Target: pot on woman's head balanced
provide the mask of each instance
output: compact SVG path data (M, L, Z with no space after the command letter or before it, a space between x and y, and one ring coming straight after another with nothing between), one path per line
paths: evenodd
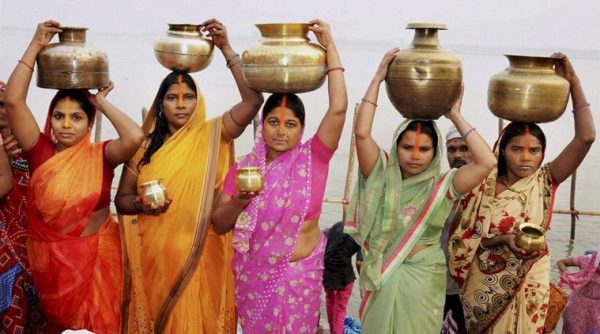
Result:
M169 28L165 34L160 36L154 43L154 52L157 59L161 65L173 71L190 73L200 71L208 67L212 60L214 45L212 41L204 37L200 31L201 26L192 24L168 24Z
M242 67L244 80L250 88L260 92L281 93L299 93L313 91L322 86L325 80L327 67L326 62L326 51L320 46L311 42L308 37L309 25L305 23L271 23L269 24L256 24L263 38L260 43L243 52L242 57Z
M490 80L488 90L488 106L492 113L498 117L514 121L539 123L555 121L563 114L567 104L570 90L570 85L568 81L556 73L554 66L560 58L513 55L504 55L508 58L510 65L503 71L493 76Z
M89 28L79 27L60 27L59 39L59 43L52 43L46 46L38 53L37 60L38 71L37 72L37 86L42 88L63 89L86 89L107 87L110 81L109 76L109 64L107 55L103 52L86 45L86 32Z
M415 29L414 38L410 49L401 50L389 66L385 81L388 97L393 105L403 117L413 119L437 119L449 111L460 92L462 80L462 69L460 59L455 55L440 48L438 37L438 31L447 29L445 24L431 23L409 23L407 29Z

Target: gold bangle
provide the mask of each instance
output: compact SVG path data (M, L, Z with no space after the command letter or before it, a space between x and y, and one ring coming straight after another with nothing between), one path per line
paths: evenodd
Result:
M365 98L360 99L364 102L365 102L374 106L374 107L378 107L378 105L376 103Z
M23 61L24 60L19 59L18 61L21 65L22 64L28 68L33 72L34 72L34 68L30 65Z

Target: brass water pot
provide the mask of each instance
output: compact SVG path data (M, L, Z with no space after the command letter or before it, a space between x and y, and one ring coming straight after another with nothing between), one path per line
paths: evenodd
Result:
M157 59L161 65L173 71L190 73L199 71L205 69L211 62L213 53L214 45L212 41L203 37L200 31L201 25L185 24L168 24L169 28L167 32L156 40L154 44L154 52Z
M37 72L37 86L42 88L63 89L83 89L100 88L108 86L110 81L109 76L109 64L107 55L103 52L90 47L86 45L86 34L87 28L81 27L59 27L63 30L59 35L59 42L50 44L46 46L38 53L37 60L38 71Z
M440 48L438 38L438 30L446 30L446 24L426 23L409 23L407 29L415 29L414 38L410 49L401 50L390 64L385 78L387 94L392 104L403 117L411 119L436 119L448 112L459 93L462 80L462 69L460 60L457 56Z
M149 203L152 209L156 209L165 205L166 199L166 192L165 194L166 189L159 180L152 180L147 182L146 182L141 185L142 190L141 192L144 202Z
M256 24L263 38L260 44L254 46L243 52L242 57L242 66L244 79L249 87L257 91L276 93L301 93L315 90L324 84L326 73L326 52L321 46L310 42L308 35L308 24L302 23L274 23L272 24Z
M530 223L524 223L519 225L517 234L515 240L516 245L520 248L530 252L538 251L543 249L545 245L545 233L544 229L540 226L536 224Z
M262 191L264 184L264 179L258 167L239 167L236 172L236 184L238 191L243 192L252 192L256 193Z
M562 115L567 105L570 89L570 85L568 81L556 73L554 66L559 58L512 55L504 55L509 59L510 66L490 79L488 90L488 107L497 117L514 121L542 123L554 121Z

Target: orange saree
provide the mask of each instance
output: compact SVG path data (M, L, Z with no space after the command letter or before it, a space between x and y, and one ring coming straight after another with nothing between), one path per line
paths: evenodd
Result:
M91 216L98 201L102 184L103 154L103 145L89 143L89 135L77 144L57 153L36 169L32 176L28 193L30 225L29 229L28 250L31 274L45 314L55 331L67 328L76 329L86 329L99 333L118 333L120 326L120 311L122 291L122 271L120 237L117 224L109 217L98 233L84 237L80 236Z

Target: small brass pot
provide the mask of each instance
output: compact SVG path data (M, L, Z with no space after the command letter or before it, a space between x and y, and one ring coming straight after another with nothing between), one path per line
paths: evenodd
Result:
M260 44L254 46L243 52L242 57L242 67L244 79L249 87L257 91L276 93L301 93L315 90L323 85L326 75L326 52L321 46L310 42L308 35L308 24L300 23L274 23L272 24L256 24L263 38Z
M154 52L157 59L161 65L173 71L190 73L199 71L204 69L211 63L213 54L214 45L212 41L206 38L201 34L199 25L187 24L168 24L169 28L165 35L160 36L154 43Z
M536 224L530 223L524 223L518 226L518 232L516 236L515 242L518 247L527 251L528 252L532 252L544 249L545 243L545 233L544 229L540 226Z
M166 192L165 194L166 189L159 180L152 180L147 182L146 182L141 185L142 190L141 192L144 202L149 203L152 209L156 209L165 205L166 199Z
M42 88L63 89L83 89L100 88L108 86L110 81L109 76L109 64L107 55L103 52L90 47L86 45L86 34L87 28L81 27L59 27L63 30L59 35L59 42L50 44L46 46L38 53L37 60L38 71L37 72L37 86Z
M568 81L556 73L554 66L559 58L510 55L504 55L509 59L510 66L490 79L488 90L488 106L492 113L498 117L513 121L542 123L556 120L563 114L567 104L570 90L570 85Z
M238 191L243 192L252 192L257 193L263 190L264 184L264 180L263 176L260 171L258 167L241 167L237 169L236 176L236 184Z
M414 38L410 49L401 50L389 65L385 81L387 94L392 104L404 118L415 119L437 119L448 112L459 94L462 80L462 69L460 59L455 55L439 47L438 31L447 29L445 24L427 23L411 23L406 28L415 30Z

